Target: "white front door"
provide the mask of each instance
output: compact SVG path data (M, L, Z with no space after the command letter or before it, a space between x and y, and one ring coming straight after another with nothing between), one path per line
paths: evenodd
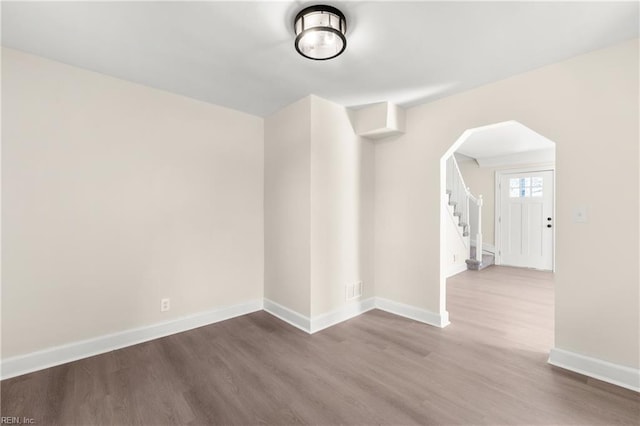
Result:
M500 245L499 250L499 264L548 270L553 270L554 228L554 172L548 170L522 173L502 174L499 178L499 216L498 220Z

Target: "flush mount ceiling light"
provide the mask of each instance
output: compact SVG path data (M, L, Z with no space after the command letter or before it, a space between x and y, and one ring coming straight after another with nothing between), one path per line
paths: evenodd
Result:
M298 13L294 21L294 27L296 35L295 44L296 50L304 57L315 60L327 60L338 56L346 49L346 23L345 16L337 9L333 7L324 5L316 5L305 8Z

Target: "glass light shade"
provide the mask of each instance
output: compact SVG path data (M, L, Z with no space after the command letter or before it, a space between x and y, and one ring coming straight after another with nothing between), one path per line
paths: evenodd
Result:
M341 54L346 49L346 40L345 36L346 28L346 21L344 15L337 9L330 6L319 5L306 8L299 12L294 21L294 27L296 35L295 44L295 48L301 55L313 60L325 60L333 58Z

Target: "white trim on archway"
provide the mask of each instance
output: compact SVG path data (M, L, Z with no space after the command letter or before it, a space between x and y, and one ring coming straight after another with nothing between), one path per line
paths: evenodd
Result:
M507 126L511 126L515 123L521 124L513 119L508 121L500 122L478 127L467 129L462 134L449 148L440 159L440 201L439 205L440 211L440 267L439 280L440 288L439 311L440 317L448 319L449 315L446 309L446 242L446 232L445 221L447 220L446 213L447 212L445 199L446 189L446 165L447 159L457 151L470 137L476 133L491 130L495 130ZM554 271L555 269L555 258L554 260Z

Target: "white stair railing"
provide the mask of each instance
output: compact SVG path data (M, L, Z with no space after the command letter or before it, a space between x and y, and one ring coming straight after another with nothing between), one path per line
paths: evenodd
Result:
M470 236L475 233L476 243L476 247L475 260L482 262L482 208L483 202L482 195L473 196L465 183L454 155L451 155L447 161L446 168L446 188L450 195L450 201L455 203L455 210L459 215L461 224L466 227ZM471 220L470 210L473 210L475 220Z

